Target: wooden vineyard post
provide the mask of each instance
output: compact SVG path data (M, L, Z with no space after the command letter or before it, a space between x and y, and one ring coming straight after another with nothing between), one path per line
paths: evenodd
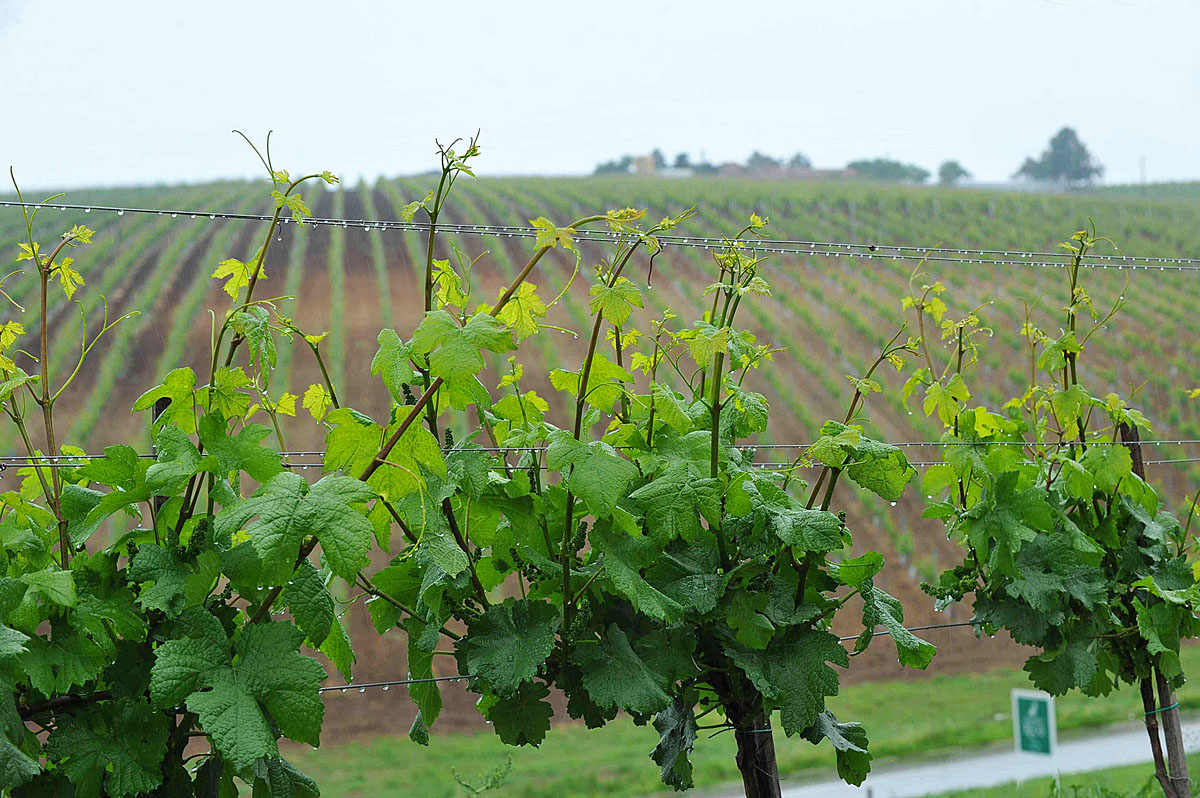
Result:
M1144 679L1141 685L1147 732L1150 736L1155 761L1156 777L1162 786L1167 798L1191 798L1190 779L1187 768L1186 755L1176 693L1156 666L1153 677ZM1137 428L1123 423L1120 428L1121 440L1130 450L1133 472L1140 478L1145 479L1144 463ZM1160 723L1166 744L1167 763L1165 770L1158 736ZM1157 708L1154 699L1154 690L1157 686Z
M737 746L736 763L742 776L746 798L780 798L781 792L776 755L769 715L761 711L742 719L741 725L735 720L734 730Z

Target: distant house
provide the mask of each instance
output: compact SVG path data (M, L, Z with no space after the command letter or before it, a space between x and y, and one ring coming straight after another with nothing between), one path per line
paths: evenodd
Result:
M781 164L775 165L766 165L752 169L742 164L730 162L719 165L716 173L719 177L734 178L748 178L808 181L839 180L849 180L855 177L854 171L849 169L818 169L810 167L794 167Z
M619 160L605 164L597 169L597 173L626 173L642 177L681 178L703 175L710 175L727 178L772 179L782 180L819 181L853 180L858 176L853 169L819 169L808 166L793 166L769 159L752 159L753 165L734 162L726 162L714 167L710 164L657 167L654 155L627 156Z
M845 168L841 169L819 169L808 167L794 167L787 170L786 177L798 180L810 181L833 180L850 180L856 178L856 172L852 169Z
M633 164L632 173L639 176L653 177L657 175L658 171L655 167L654 159L649 155L643 155L634 157Z

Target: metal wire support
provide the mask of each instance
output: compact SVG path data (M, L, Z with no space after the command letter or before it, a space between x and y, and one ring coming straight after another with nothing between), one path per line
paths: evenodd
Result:
M963 264L1065 268L1070 262L1071 254L1031 250L928 246L786 239L743 239L740 246L760 252L826 257L836 259L922 260ZM71 203L24 203L14 200L0 200L0 207L15 207L108 212L120 215L131 213L178 217L270 222L272 216L265 214L75 204ZM1081 265L1086 268L1200 272L1200 258L1090 254ZM361 227L365 230L428 231L427 222L314 217L303 220L303 225ZM532 238L538 235L537 229L529 227L481 224L438 222L438 231L453 234ZM722 249L730 243L726 238L663 235L655 237L664 245L707 249ZM579 230L573 237L580 241L611 241L620 234L594 230ZM294 223L283 216L280 225Z

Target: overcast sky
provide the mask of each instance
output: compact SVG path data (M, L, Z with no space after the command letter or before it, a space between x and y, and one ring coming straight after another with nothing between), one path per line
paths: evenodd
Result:
M433 142L483 129L481 174L588 173L599 160L660 147L671 157L680 150L715 161L742 160L755 148L782 157L801 150L819 167L836 167L858 157L888 156L934 169L944 158L958 159L982 181L1004 180L1063 124L1073 126L1107 169L1106 182L1137 182L1143 155L1149 180L1200 178L1200 46L1200 2L1186 0L827 0L820 2L563 2L317 2L270 0L231 2L45 2L0 0L0 159L29 187L174 182L256 174L257 163L231 127L260 136L273 127L277 164L293 170L330 169L352 180L421 171L434 166Z

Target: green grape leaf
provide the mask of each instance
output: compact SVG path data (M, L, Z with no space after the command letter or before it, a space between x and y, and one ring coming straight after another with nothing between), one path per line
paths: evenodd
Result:
M1008 471L996 480L992 487L978 503L962 516L964 530L970 543L981 556L986 556L990 566L1009 576L1017 576L1015 557L1023 544L1036 538L1038 529L1048 529L1053 520L1053 513L1045 499L1044 492L1034 488L1023 491L1017 490L1018 472Z
M839 777L851 785L861 785L870 771L871 754L867 751L868 741L866 731L860 724L853 722L842 723L830 712L826 710L819 715L814 725L803 733L804 738L813 744L817 744L823 739L829 739L836 752L836 764Z
M215 471L216 461L204 459L196 446L180 427L172 425L161 426L155 435L156 462L148 467L146 473L146 484L149 491L156 496L169 496L177 494L191 477L199 471Z
M99 675L107 659L104 650L92 640L77 631L64 632L56 629L49 640L40 635L35 635L26 640L26 651L18 656L17 662L27 672L31 686L43 695L50 696L68 691L74 686L81 686L94 679Z
M768 530L787 545L806 551L826 552L840 549L844 543L845 529L837 515L825 510L806 508L777 486L765 480L754 482L754 491L748 491L756 514L762 518Z
M27 586L26 599L36 599L63 607L74 607L78 601L73 572L60 570L56 565L50 565L45 569L21 575L19 579Z
M214 376L212 384L198 389L195 394L197 403L210 411L219 411L226 419L239 419L245 416L250 406L251 396L247 391L253 384L253 380L244 373L241 367L234 368L219 368Z
M78 287L83 286L85 282L81 274L73 268L74 258L64 257L52 268L52 274L56 275L67 300L71 300Z
M688 406L683 398L668 387L655 382L651 387L651 391L657 413L663 422L674 428L681 434L685 434L695 429L695 424L688 412Z
M946 426L953 426L955 419L965 404L972 397L960 374L955 373L944 386L936 381L927 386L923 406L924 411L926 416L930 416L936 411L939 418Z
M636 465L617 454L612 447L602 442L597 441L586 444L576 440L566 431L559 430L552 433L547 454L547 467L564 473L567 487L587 504L588 508L598 517L605 517L611 514L618 501L622 498L639 473Z
M187 604L186 591L188 578L191 572L184 563L177 558L173 549L154 544L144 544L138 550L129 567L129 580L142 586L136 602L145 610L160 610L172 618L180 614Z
M212 676L214 683L207 691L194 693L187 698L187 709L197 714L203 727L213 742L214 746L231 765L238 769L247 768L264 757L279 753L274 736L258 702L246 686L241 684L235 672L221 669Z
M678 791L690 789L694 786L690 758L698 731L693 709L682 698L676 697L668 707L656 715L653 724L661 737L650 757L661 767L661 777L663 782Z
M768 597L764 594L754 594L743 592L737 592L732 595L726 608L725 619L730 628L734 630L737 641L748 648L760 650L768 646L775 634L775 626L763 612L766 608Z
M732 387L722 407L720 422L722 430L734 438L744 438L766 430L769 417L769 407L765 398L762 394L742 390L740 387Z
M530 224L538 230L535 241L535 248L554 248L560 245L566 250L575 250L573 235L577 232L572 227L558 227L544 217L537 218L530 220Z
M524 281L511 296L506 304L501 308L496 317L511 330L517 342L536 334L539 328L538 319L544 318L548 309L545 303L536 293L537 285Z
M1037 361L1037 368L1054 375L1066 366L1066 355L1071 354L1077 354L1083 350L1077 340L1075 332L1066 332L1060 339L1046 342L1043 351Z
M633 383L633 376L629 371L611 361L607 356L600 352L595 352L589 373L585 400L589 405L606 412L611 411L614 405L624 394L622 383ZM550 375L552 386L559 391L565 390L578 398L581 372L554 369Z
M332 398L323 384L314 383L309 385L304 392L302 400L302 408L307 409L315 420L319 422L323 420L328 409L332 404Z
M328 414L327 423L330 427L326 437L326 446L323 471L327 473L340 470L349 475L362 473L372 462L384 440L384 430L370 418L351 408L338 408ZM420 424L413 424L410 428L422 428ZM401 451L406 447L398 446Z
M274 367L277 359L277 351L272 329L270 325L270 314L265 308L255 305L235 313L231 320L231 327L245 339L249 347L252 359L257 360L265 370L266 366Z
M412 356L412 347L402 341L396 331L391 329L384 329L379 332L377 339L378 349L370 364L370 371L373 376L379 376L397 404L406 404L402 386L416 382L417 376L409 361Z
M461 328L447 311L430 311L413 333L411 346L415 352L428 356L430 372L433 376L442 378L448 383L461 383L468 380L485 367L482 350L501 353L515 348L512 332L504 327L500 321L486 313L477 313Z
M124 699L106 704L104 711L96 710L68 717L48 737L46 747L47 756L53 759L76 787L78 796L107 796L122 798L147 792L159 786L162 781L161 763L167 753L168 721L165 715L150 712L143 699Z
M141 395L132 406L134 412L152 409L159 399L169 399L166 410L152 422L155 429L165 425L177 426L188 434L195 434L196 428L194 401L194 392L196 385L195 373L189 368L178 368L169 372L161 384Z
M1037 688L1054 695L1062 695L1075 687L1083 688L1089 686L1096 674L1100 664L1090 640L1072 640L1065 643L1057 649L1033 656L1026 661L1023 670L1030 674L1031 681Z
M602 707L619 707L627 711L644 715L664 710L671 701L665 689L670 687L669 680L651 669L633 650L624 632L615 624L610 626L601 640L581 645L578 652L583 684L592 700Z
M651 563L659 549L648 538L635 539L621 531L612 529L603 524L597 524L589 535L589 541L596 550L604 554L604 575L610 581L615 592L628 598L636 610L660 621L670 621L680 616L685 609L679 602L665 594L645 579L640 570Z
M432 668L433 653L422 649L419 644L425 626L417 619L409 617L404 620L404 626L408 643L407 647L409 678L416 679L432 679L435 675ZM443 704L439 686L436 682L429 681L415 683L409 686L409 695L418 709L423 728L427 730L439 717ZM423 744L428 744L428 738L426 733Z
M542 682L523 682L512 695L495 697L487 710L486 716L493 724L502 742L508 745L540 745L550 728L550 719L553 715L553 707L545 700L550 694L549 690Z
M352 677L352 665L357 661L348 635L340 620L335 618L326 637L319 647L320 652L326 656L337 668L346 681L350 681Z
M122 444L117 444L105 447L104 457L91 460L76 470L77 476L95 482L131 490L144 482L147 465L138 457L138 453L130 447Z
M714 541L707 541L702 544L674 550L659 557L646 572L646 579L665 595L682 606L703 614L713 611L725 589L725 580L720 570L719 558Z
M303 540L311 535L317 538L334 573L352 582L356 573L368 564L373 528L361 504L377 495L369 486L351 477L334 475L325 477L310 488L301 476L290 472L283 472L268 480L252 497L224 509L216 516L215 527L219 535L232 535L244 527L263 563L263 578L273 585L285 583L293 570Z
M884 563L883 556L877 552L868 552L859 557L845 560L839 563L829 565L829 570L831 575L841 583L853 587L860 587L867 580L871 578L880 571Z
M614 284L596 283L589 289L589 306L593 313L600 313L606 321L619 327L623 326L632 313L634 307L641 308L643 304L641 293L637 287L625 277L619 277Z
M810 455L828 466L844 468L847 476L862 487L889 501L897 501L910 480L917 474L899 448L864 437L859 429L834 421L828 421L822 426L820 439L808 450Z
M727 352L729 348L730 336L730 328L726 327L719 328L706 322L699 322L693 329L684 331L680 336L687 342L692 359L702 368L710 366L715 355L720 352Z
M846 469L846 475L857 484L888 501L898 501L909 481L916 475L916 471L908 462L902 450L896 447L863 437L855 450L855 462Z
M188 695L201 688L205 683L206 675L228 665L230 660L228 639L220 621L205 609L196 607L190 609L180 617L182 636L167 640L155 652L155 661L151 669L150 690L152 705L158 709L174 707L184 702Z
M218 279L225 279L223 290L236 301L241 289L248 287L253 271L254 265L231 258L220 262L210 277ZM259 265L258 279L265 279L265 270Z
M483 614L468 625L468 633L455 643L459 659L465 666L463 671L480 679L499 696L511 696L536 675L553 649L555 636L561 620L559 611L548 602L540 601L508 599L504 603L490 606Z
M245 424L236 435L228 435L226 421L218 414L206 414L199 421L199 439L209 454L217 457L219 473L226 477L243 470L252 480L262 483L283 471L282 458L279 452L260 444L272 432L266 426L255 424Z
M870 644L876 625L883 625L895 643L901 666L923 669L928 667L936 651L933 645L921 639L903 626L903 610L901 602L876 586L867 578L860 586L860 596L863 601L862 622L864 629L856 641L855 652L862 652Z
M445 479L447 468L440 446L435 438L422 424L415 423L410 425L388 456L386 461L369 479L370 486L390 502L395 503L426 488L425 472ZM325 472L340 470L351 475L361 474L373 461L386 437L390 435L393 428L385 430L365 416L349 408L339 408L330 413L327 420L331 427L326 435ZM402 418L408 414L409 406L399 406L397 416Z
M304 634L310 645L318 647L324 642L336 620L333 598L317 570L308 560L303 560L300 564L280 595L298 626Z
M1093 475L1096 487L1101 491L1108 494L1115 493L1118 485L1132 473L1132 459L1128 447L1118 445L1106 446L1090 446L1080 459L1080 465Z
M227 646L217 642L214 629L199 637L171 639L159 646L151 673L151 694L156 706L171 706L185 695L188 709L198 714L203 728L212 738L217 749L237 771L245 769L264 756L278 755L275 738L263 712L264 706L280 730L291 739L317 745L323 713L318 687L327 674L316 661L303 656L298 651L304 633L289 623L273 622L249 625L237 633L234 645L237 660L232 660Z
M315 781L295 768L291 763L278 756L270 756L255 763L251 770L257 778L253 791L253 798L319 798L320 791Z
M0 623L0 664L27 651L26 642L31 638L21 632L4 625Z
M9 787L18 787L28 782L42 772L38 762L27 755L4 736L0 736L0 782Z
M849 667L849 655L836 636L822 630L804 628L776 641L764 651L733 649L729 655L762 694L773 701L780 707L782 725L788 736L802 732L814 724L825 707L825 698L838 694L838 676L826 663L831 662L842 667Z
M669 469L661 475L630 494L645 513L652 530L648 533L657 540L668 541L681 538L690 543L700 538L704 531L700 523L701 515L718 524L721 512L721 485L718 479L693 477L686 466L679 465Z

